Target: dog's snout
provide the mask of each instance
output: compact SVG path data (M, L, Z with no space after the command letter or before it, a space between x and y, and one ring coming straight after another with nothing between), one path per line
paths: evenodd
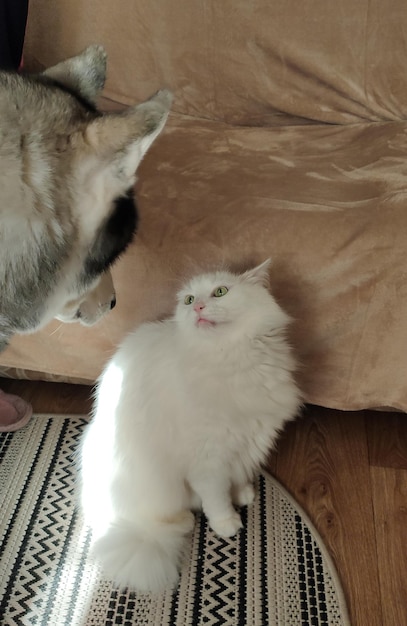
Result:
M110 309L113 309L116 305L116 297L113 297L110 304Z

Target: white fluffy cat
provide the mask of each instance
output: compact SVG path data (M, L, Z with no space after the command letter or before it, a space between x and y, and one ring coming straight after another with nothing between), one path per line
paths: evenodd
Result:
M85 433L81 450L81 502L86 520L94 530L94 552L108 576L119 586L142 591L156 591L176 583L188 533L193 529L194 519L191 509L202 507L213 530L224 538L234 535L242 526L240 516L234 506L249 505L254 499L253 480L285 422L296 415L301 403L301 396L292 375L297 365L284 336L289 319L267 290L269 261L240 275L222 271L195 277L180 291L175 315L167 321L143 324L126 339L106 368L99 382L93 419Z

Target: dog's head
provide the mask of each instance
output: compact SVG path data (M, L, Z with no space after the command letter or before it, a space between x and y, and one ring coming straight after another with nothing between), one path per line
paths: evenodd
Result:
M116 297L110 270L107 270L102 274L95 287L87 292L82 296L67 302L61 311L56 317L60 321L67 323L79 321L86 326L90 326L94 324L116 305Z
M115 298L109 268L133 239L137 227L138 217L134 197L134 186L137 168L144 155L165 125L172 99L169 91L161 90L147 101L120 112L102 113L96 108L95 102L104 86L106 70L106 54L101 46L91 46L80 55L62 62L38 75L2 75L4 101L0 100L0 110L7 108L10 132L9 146L18 145L21 155L21 168L25 192L14 201L18 212L5 214L2 222L5 251L17 268L18 241L31 238L35 227L36 244L30 244L32 274L16 276L15 286L19 294L20 309L13 315L20 320L16 332L29 332L45 324L53 317L68 321L78 320L89 326L112 308ZM17 193L19 182L3 171L1 183L6 198ZM10 158L10 149L0 148L0 156L15 176L16 171ZM20 302L30 303L25 314ZM21 267L27 262L21 249ZM10 292L10 311L13 306Z

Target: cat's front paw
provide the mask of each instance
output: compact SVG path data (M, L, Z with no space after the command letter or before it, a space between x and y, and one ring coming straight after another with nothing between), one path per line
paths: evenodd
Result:
M193 530L195 525L195 518L194 514L190 511L185 511L184 514L182 521L183 525L183 529L186 534L187 534Z
M223 519L210 520L209 523L214 532L218 535L225 538L234 536L243 526L239 513L235 512L230 516Z
M247 506L253 503L255 496L255 491L253 485L249 483L242 487L238 487L234 488L232 496L233 496L233 503L240 507Z

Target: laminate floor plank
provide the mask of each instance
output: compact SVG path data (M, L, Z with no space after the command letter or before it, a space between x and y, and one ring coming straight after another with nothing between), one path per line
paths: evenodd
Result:
M370 465L374 466L401 469L407 469L407 416L401 413L379 412L370 411L366 413L366 424L368 436L369 452L369 457Z
M371 470L373 500L377 541L377 556L383 611L383 626L407 626L407 470L401 469L374 467Z
M72 385L65 383L5 379L7 378L0 378L0 389L6 392L18 395L32 404L34 413L75 414L89 414L92 406L92 387L83 385Z
M278 445L275 475L303 507L320 533L336 564L348 602L352 626L383 626L378 566L376 560L376 540L371 489L367 439L363 412L349 413L309 407L304 416L288 426Z

